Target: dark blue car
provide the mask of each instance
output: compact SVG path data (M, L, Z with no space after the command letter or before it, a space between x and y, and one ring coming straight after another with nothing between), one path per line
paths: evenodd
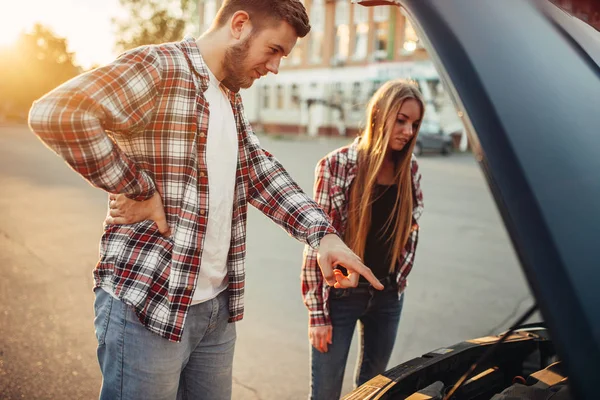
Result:
M395 4L404 8L435 64L446 88L463 118L471 146L488 182L544 321L534 325L521 325L535 309L515 321L515 328L496 336L474 339L431 352L390 369L349 394L345 399L551 399L600 400L600 32L545 0L353 0L364 5ZM581 0L594 16L600 14L599 0Z

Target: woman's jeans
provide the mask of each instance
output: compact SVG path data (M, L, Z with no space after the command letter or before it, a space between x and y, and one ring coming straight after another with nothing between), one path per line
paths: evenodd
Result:
M332 400L340 398L345 367L355 327L359 321L359 353L355 373L355 385L359 386L386 370L395 341L403 303L403 294L399 297L396 285L389 277L382 281L386 288L382 291L378 291L368 284L359 283L359 287L347 289L331 289L330 298L330 313L333 330L332 335L332 343L328 347L328 352L322 353L311 346L311 369L310 400Z

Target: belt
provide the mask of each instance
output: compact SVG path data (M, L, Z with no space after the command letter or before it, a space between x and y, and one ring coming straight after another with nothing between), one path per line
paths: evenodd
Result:
M342 292L346 292L346 294L361 294L359 293L367 294L372 294L379 291L374 288L369 282L359 282L357 287L349 288L339 288L341 289L333 288L331 289L334 293L341 294ZM397 290L397 283L395 277L390 275L383 278L378 279L384 287L383 291L390 290Z

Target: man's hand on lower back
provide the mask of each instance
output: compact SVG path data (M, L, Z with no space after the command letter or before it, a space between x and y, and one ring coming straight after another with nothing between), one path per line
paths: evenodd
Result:
M106 224L131 224L147 220L152 220L157 224L159 232L164 236L170 236L171 232L167 222L162 199L157 191L150 199L143 201L138 201L132 200L121 194L110 194L109 199L109 211L105 221Z

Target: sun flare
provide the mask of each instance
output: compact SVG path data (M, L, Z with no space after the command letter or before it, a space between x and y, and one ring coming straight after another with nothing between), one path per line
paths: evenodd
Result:
M10 2L10 8L3 3L0 7L0 48L5 48L14 44L23 32L30 32L35 24L39 23L53 31L55 35L66 38L69 45L69 51L74 51L77 63L88 68L91 64L109 62L114 58L114 48L115 38L112 31L111 18L119 13L119 7L118 0L105 0L101 2L94 0L25 0Z

